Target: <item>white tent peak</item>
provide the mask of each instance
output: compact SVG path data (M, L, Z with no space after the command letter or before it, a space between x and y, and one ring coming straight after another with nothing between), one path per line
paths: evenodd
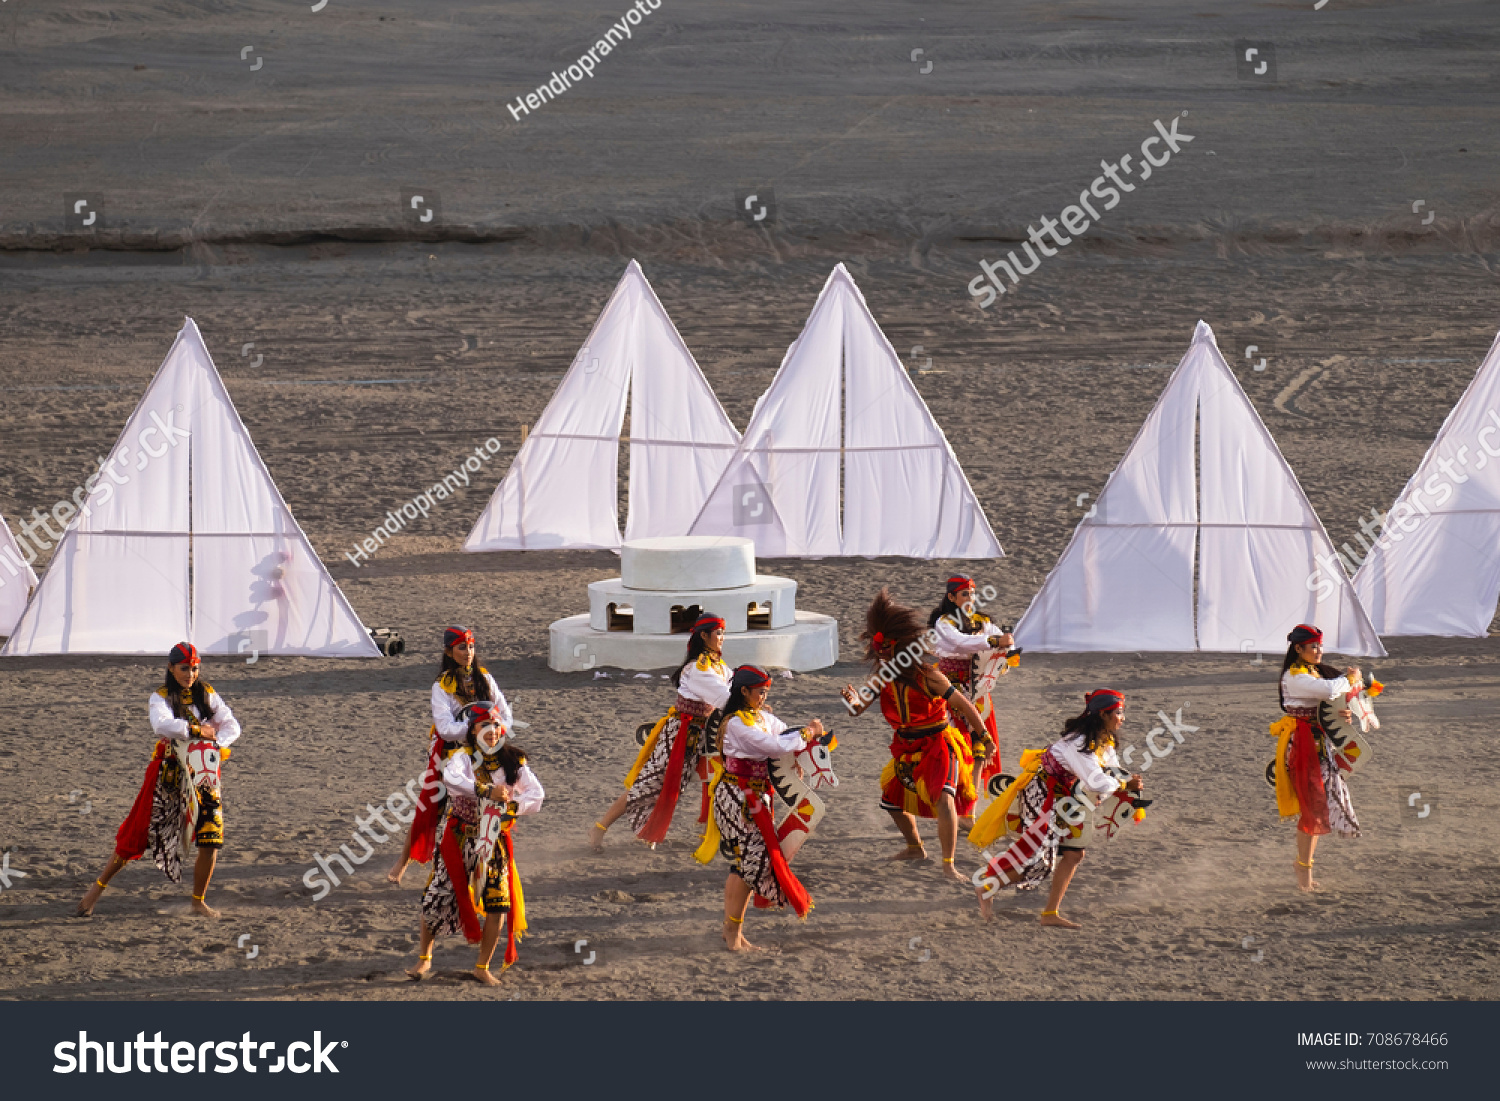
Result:
M625 539L684 535L740 439L640 266L631 260L594 324L590 334L465 541L464 550L471 552L522 549L619 548L621 541L618 519L618 450L628 396L631 415L629 493Z
M316 656L379 656L371 638L313 550L273 482L228 395L195 323L188 318L97 476L90 478L91 491L65 532L36 591L3 651L4 656L73 653L165 654L178 641L192 641L206 654L298 654Z
M759 557L904 556L919 558L996 558L1004 554L950 446L843 263L831 271L800 334L790 346L767 391L759 399L740 444L694 522L690 534L752 538Z
M1396 500L1372 546L1363 536L1354 537L1368 553L1354 578L1354 586L1381 635L1486 636L1500 597L1500 429L1500 340L1497 336L1468 387L1450 412L1416 470ZM1358 553L1346 543L1344 547L1357 559ZM1375 535L1373 523L1365 533Z
M1383 655L1385 651L1345 575L1323 578L1318 564L1333 557L1333 546L1271 435L1219 351L1207 324L1199 322L1191 345L1098 498L1016 628L1018 643L1037 651L1179 651L1280 652L1288 632L1299 623L1319 624L1333 653Z
M11 634L25 607L31 591L39 582L30 564L35 557L34 549L29 560L22 553L4 517L0 514L0 635Z

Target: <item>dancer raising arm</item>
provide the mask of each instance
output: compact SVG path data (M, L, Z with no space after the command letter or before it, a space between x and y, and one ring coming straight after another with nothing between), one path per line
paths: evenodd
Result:
M1289 643L1278 685L1281 709L1296 723L1275 760L1278 801L1284 815L1298 814L1296 877L1299 888L1308 892L1317 888L1312 871L1318 836L1332 832L1355 839L1361 835L1347 785L1333 761L1333 754L1319 719L1319 704L1342 699L1361 674L1354 666L1343 671L1322 662L1322 632L1314 626L1299 625L1287 636Z
M594 852L601 852L605 831L624 813L630 812L632 829L641 840L653 845L665 840L683 789L693 773L706 780L706 763L714 748L706 744L706 720L729 699L729 671L721 656L725 623L720 617L704 616L694 624L684 662L671 678L677 693L675 702L656 724L625 779L626 792L617 798L590 830L589 839Z
M118 831L113 857L77 906L78 916L89 916L103 891L120 870L151 848L154 862L172 883L181 883L181 840L190 819L197 850L192 896L192 910L207 917L220 916L204 901L224 837L219 763L230 756L229 746L240 737L240 726L227 704L200 677L201 662L195 646L182 641L169 654L164 684L149 699L149 717L158 740L133 807Z
M929 625L934 633L934 650L939 660L938 669L978 708L973 695L977 658L994 650L1009 650L1014 638L973 607L976 594L973 580L962 575L948 578L945 597L929 616ZM974 761L974 778L977 789L991 776L1002 771L994 707L990 706L978 730L972 729L962 714L955 716L955 724L969 740Z
M512 833L516 817L537 812L543 803L544 791L519 747L509 744L509 730L497 708L481 702L467 707L468 731L464 744L446 759L442 777L448 796L440 829L438 855L422 897L418 963L407 974L419 980L430 970L436 936L461 932L469 942L480 944L473 976L486 985L499 985L489 968L498 943L501 917L506 914L507 943L502 970L518 959L517 943L526 926L524 898L515 857Z
M1098 802L1121 791L1136 793L1143 788L1139 773L1122 783L1105 769L1119 769L1114 739L1124 720L1124 695L1103 687L1087 694L1083 713L1065 721L1063 734L1046 752L1029 751L1020 758L1021 774L1013 785L982 813L970 835L970 842L983 849L1004 832L1010 835L1007 847L989 863L976 887L983 919L992 918L992 896L1000 887L1013 885L1022 890L1034 889L1050 876L1052 880L1046 906L1039 920L1043 925L1075 929L1080 925L1061 916L1060 905L1094 831L1094 811Z
M430 693L431 726L428 757L415 812L401 856L386 875L390 882L398 885L412 860L422 863L432 860L445 793L441 775L444 761L465 742L470 724L462 717L465 708L474 703L488 703L496 710L504 727L509 731L512 721L511 709L492 676L478 663L474 632L457 625L444 631L444 652L438 680L433 684Z
M954 866L959 818L971 815L975 804L973 760L968 741L951 722L950 707L967 721L972 731L984 728L976 709L935 666L922 618L915 609L897 604L883 587L867 611L866 656L876 671L868 686L878 681L881 708L894 733L890 748L892 757L881 773L881 807L890 814L906 844L892 859L922 859L927 856L915 824L917 818L937 819L944 874L963 883L968 880ZM868 708L872 700L862 699L851 684L841 691L849 711L856 716Z
M814 907L811 898L792 872L779 842L771 799L770 760L799 749L823 735L822 723L816 718L799 730L789 730L784 722L764 709L772 680L764 670L748 665L736 669L731 680L723 731L724 773L714 787L713 816L720 837L719 850L732 867L725 884L723 937L730 952L755 948L744 938L743 924L752 893L761 907L791 905L801 919Z

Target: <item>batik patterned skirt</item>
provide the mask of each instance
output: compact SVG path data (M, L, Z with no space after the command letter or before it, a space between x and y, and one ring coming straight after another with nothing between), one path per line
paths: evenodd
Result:
M161 761L153 796L149 842L155 864L172 883L181 883L182 845L188 818L192 807L185 769L176 754L168 752ZM220 849L223 844L223 821L221 788L204 786L193 790L198 805L193 824L192 841L200 848Z
M436 935L460 934L464 932L454 885L446 861L440 853L434 856L433 868L421 900L423 923ZM452 795L446 801L446 809L438 830L438 837L442 838L450 831L456 834L461 846L466 881L457 888L468 892L481 858L482 845L478 830L478 802L472 796ZM488 913L504 913L510 911L511 901L508 850L503 840L494 844L484 871L482 895L475 909Z
M633 780L628 780L626 811L633 831L651 843L664 840L683 790L699 770L699 764L707 748L704 743L706 720L713 710L706 704L680 696L653 734L632 772Z

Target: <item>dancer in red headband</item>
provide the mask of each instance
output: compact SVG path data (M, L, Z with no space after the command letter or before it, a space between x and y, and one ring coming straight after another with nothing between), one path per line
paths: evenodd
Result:
M743 926L752 893L761 907L791 906L799 918L805 918L813 906L810 896L790 868L779 841L771 795L770 761L822 737L823 727L817 718L798 730L789 730L784 722L764 709L772 678L763 670L749 665L735 669L725 709L723 732L724 775L714 787L713 816L720 837L719 850L732 867L725 884L724 941L730 952L756 948L744 937Z
M463 716L465 708L474 703L487 703L494 708L505 731L509 732L513 723L510 706L491 675L478 663L474 632L457 625L444 630L444 652L439 677L430 690L431 725L427 761L415 812L401 856L386 875L390 882L399 885L408 865L414 860L423 864L433 859L446 790L441 778L443 764L468 738L469 724Z
M708 760L718 749L707 744L707 719L728 700L730 671L721 658L725 621L715 616L703 616L694 624L684 662L672 677L677 699L652 730L624 781L626 789L590 829L589 840L594 852L602 851L605 832L623 813L630 812L632 829L641 840L653 845L665 840L682 792L694 772L708 789ZM707 806L703 806L699 821L706 821Z
M938 658L938 668L980 711L984 721L979 730L972 730L962 714L955 714L955 724L969 741L975 764L975 787L980 790L985 781L1002 771L995 712L987 697L975 698L974 691L980 657L996 651L1007 651L1013 646L1013 637L973 607L976 595L973 579L956 575L948 579L944 598L929 616L929 626L934 632L933 648Z
M970 842L983 849L1005 834L1007 845L975 880L982 917L992 918L992 897L1000 887L1012 885L1030 891L1051 877L1048 901L1039 921L1043 925L1073 929L1080 925L1061 916L1060 906L1094 831L1094 813L1099 802L1122 791L1137 793L1142 790L1142 777L1134 773L1124 782L1111 772L1121 772L1116 753L1116 734L1124 722L1124 695L1114 690L1101 688L1086 694L1084 712L1065 721L1063 735L1046 751L1029 750L1021 755L1019 779L982 814L970 834Z
M973 704L937 669L920 612L895 602L884 588L876 596L867 613L866 656L876 671L859 693L851 684L842 690L847 708L857 716L870 706L876 686L883 713L895 733L890 747L892 758L881 773L881 807L890 814L907 845L891 859L922 859L927 856L915 824L918 818L937 819L944 873L960 882L968 879L954 867L959 818L972 815L976 797L969 740L952 724L950 709L965 718L971 730L983 729L983 722Z
M407 974L419 980L431 969L435 937L462 932L468 942L480 944L473 976L486 985L500 985L490 969L504 916L508 936L501 971L518 959L517 943L527 927L524 898L514 850L513 827L517 817L539 811L545 796L542 785L527 764L526 754L509 741L509 730L498 708L485 701L464 708L467 733L464 742L446 758L441 776L448 795L439 832L438 854L422 897L418 963Z
M1312 872L1317 838L1331 832L1351 839L1361 835L1347 785L1336 766L1318 714L1322 703L1343 699L1360 675L1360 669L1351 666L1342 671L1323 662L1323 633L1313 626L1299 625L1287 636L1289 644L1278 685L1280 707L1296 724L1285 740L1285 750L1275 759L1278 802L1284 814L1298 816L1296 875L1299 888L1307 892L1317 888Z
M229 757L229 747L241 734L240 726L228 706L210 686L200 680L200 658L194 645L183 641L169 653L164 684L149 699L149 717L158 741L132 809L118 830L114 855L77 906L78 916L89 916L102 893L120 870L151 848L154 862L172 883L181 883L181 843L189 823L197 849L191 905L194 912L213 918L220 915L204 901L223 840L223 826L220 761Z

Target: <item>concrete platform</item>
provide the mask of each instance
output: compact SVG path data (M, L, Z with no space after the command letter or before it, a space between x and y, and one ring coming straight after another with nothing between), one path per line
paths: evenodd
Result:
M727 633L735 634L749 631L749 609L752 604L769 613L769 626L774 629L793 626L795 619L794 607L796 582L790 579L755 574L751 583L728 589L641 590L627 587L620 577L589 584L590 622L595 631L606 631L611 621L611 609L615 610L614 621L620 621L619 609L630 609L632 629L636 634L682 636L671 631L672 610L699 607L702 613L724 618Z
M591 627L589 614L560 619L551 624L549 666L556 671L580 671L607 667L631 670L656 670L679 666L685 655L688 635L642 635L623 630L601 632ZM796 611L792 626L725 635L723 654L729 665L753 664L769 668L785 668L800 672L825 668L837 662L839 649L837 621L830 616Z

